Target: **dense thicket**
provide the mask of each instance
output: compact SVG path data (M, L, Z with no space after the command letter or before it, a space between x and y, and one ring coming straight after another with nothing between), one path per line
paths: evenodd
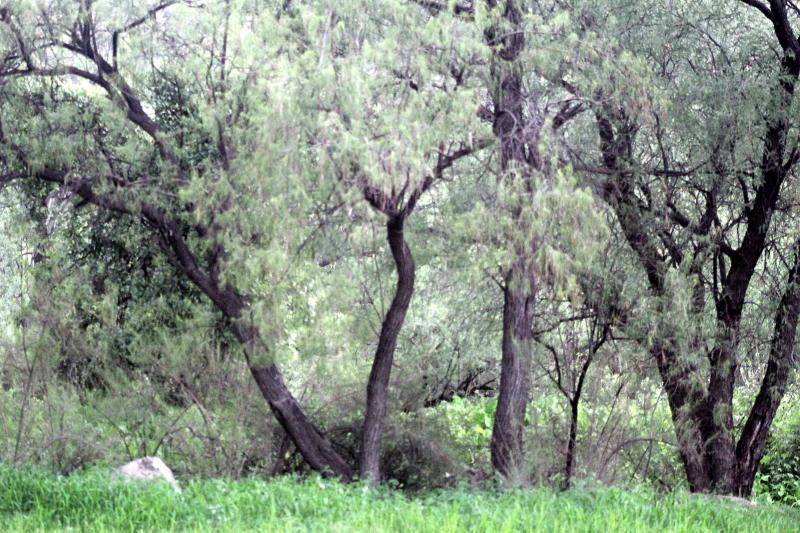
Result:
M645 480L673 487L682 478L692 491L750 495L769 446L777 457L796 446L781 436L798 422L793 407L778 409L792 390L800 293L795 175L800 157L796 85L800 69L800 10L790 1L581 0L276 2L255 0L120 2L60 1L0 3L0 182L3 186L4 391L9 422L0 460L53 462L61 469L116 458L113 439L96 434L104 449L87 448L70 428L104 422L130 456L168 448L191 464L205 458L214 473L279 472L307 467L344 480L397 478L409 486L468 476L479 481L492 469L508 483L557 482L566 489L576 475L608 481ZM781 433L769 440L776 416Z

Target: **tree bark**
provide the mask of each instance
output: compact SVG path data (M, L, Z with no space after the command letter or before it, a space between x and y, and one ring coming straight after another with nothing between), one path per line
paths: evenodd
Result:
M721 328L716 345L710 355L710 376L707 399L708 403L704 411L704 436L706 440L706 462L713 491L727 494L736 492L737 458L733 419L733 391L737 365L736 352L738 345L739 329L747 291L757 265L765 248L772 216L777 205L781 187L787 175L785 166L786 138L790 125L786 114L790 107L800 66L798 59L791 53L784 56L772 100L777 112L777 118L768 120L761 164L762 184L757 191L753 207L747 210L747 227L741 246L731 259L731 265L717 308L717 318Z
M414 289L415 273L415 265L413 257L404 237L404 215L401 213L389 219L387 226L387 237L395 264L398 279L395 293L389 309L383 321L367 387L366 412L363 427L360 454L360 477L371 485L379 484L381 477L380 465L381 453L381 443L388 403L388 388L396 343L407 313Z
M524 419L530 391L530 372L535 304L536 278L533 274L523 277L518 272L522 267L512 271L507 277L504 292L503 325L501 370L499 392L490 446L492 462L494 469L507 479L521 481L524 474L524 456L523 439Z
M149 204L132 207L109 196L96 194L88 183L79 180L72 191L84 201L108 210L125 215L140 216L147 222L162 250L177 269L183 273L233 324L233 331L248 356L248 366L262 394L279 423L294 442L306 462L313 468L325 474L348 480L352 477L352 469L333 448L330 443L308 419L299 403L289 391L277 366L273 364L262 368L251 365L255 354L264 349L255 327L243 325L240 320L247 305L245 299L232 287L219 288L216 278L202 268L198 259L186 243L179 223L157 207ZM65 185L67 172L41 170L32 175L39 180Z
M735 482L735 494L744 497L750 496L759 464L765 452L769 428L786 392L791 371L794 364L794 348L800 310L800 240L795 245L796 253L793 265L789 273L787 286L783 294L775 316L774 330L769 357L761 386L740 436L736 449L737 468Z
M788 131L791 126L787 116L791 105L800 68L800 62L793 51L787 51L783 57L772 98L776 114L767 120L760 172L763 179L751 204L744 207L746 227L739 249L726 251L731 261L716 307L716 316L719 327L715 345L708 354L710 370L707 385L698 379L695 364L679 358L668 335L655 340L652 349L669 403L681 457L691 491L748 494L763 450L759 451L777 407L765 396L785 393L785 381L778 351L785 355L785 348L774 347L776 361L768 366L764 384L770 392L759 396L751 409L747 438L736 443L734 432L733 401L740 324L748 288L766 245L772 216L777 207L782 185L788 173L785 157ZM657 297L665 296L666 258L658 252L657 245L645 229L651 221L637 204L632 182L634 174L623 170L633 152L632 128L626 121L624 113L607 109L596 112L603 164L613 175L603 193L614 210L629 244L636 253L649 281L650 288ZM775 339L784 339L794 332L790 303L783 303L776 317Z
M505 478L519 482L523 473L523 428L530 387L530 361L533 337L534 308L537 280L532 267L527 260L536 249L518 249L523 245L514 243L515 260L505 273L501 366L499 392L490 446L493 468ZM526 43L522 29L522 13L516 0L506 0L503 15L508 27L501 26L489 28L487 35L488 44L497 52L492 74L497 85L495 90L493 131L500 144L500 174L498 180L521 180L527 192L532 192L532 183L528 167L537 165L537 146L529 146L527 133L521 70L518 60ZM510 215L518 220L521 215L520 207L513 206ZM499 2L495 0L488 0L489 8L495 8ZM522 237L521 242L531 241Z

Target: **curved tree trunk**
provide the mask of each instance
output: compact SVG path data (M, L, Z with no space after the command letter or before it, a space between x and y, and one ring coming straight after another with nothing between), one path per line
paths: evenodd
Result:
M217 259L225 254L223 245L214 241L209 228L199 224L195 225L195 230L205 238L215 251L204 263L187 244L180 221L157 206L144 201L139 204L121 200L112 193L97 193L89 181L76 182L68 179L65 169L37 169L29 174L39 180L66 186L85 203L91 203L102 209L143 219L150 228L161 248L173 265L207 296L220 311L234 323L234 332L246 350L250 352L261 349L255 328L245 327L238 322L247 303L234 287L220 286ZM88 12L84 32L75 32L70 37L70 46L96 67L98 75L88 73L81 68L69 67L64 70L100 87L127 112L127 119L151 139L158 151L160 157L175 173L175 183L183 183L187 181L176 155L156 122L149 115L139 96L112 64L105 60L97 48L93 33L96 29L90 26L91 17ZM345 479L350 477L350 468L306 417L297 401L288 390L277 367L272 365L265 368L250 368L260 389L282 426L295 442L307 462L315 469ZM28 64L36 75L57 76L45 70L39 70ZM9 24L7 12L2 22ZM119 182L116 186L124 188L126 184Z
M362 434L360 454L360 477L371 485L379 483L381 476L380 467L381 441L387 409L389 380L397 339L403 324L413 294L415 275L415 263L404 237L404 216L400 214L391 218L387 224L387 236L397 272L398 280L394 297L382 325L378 344L368 382L366 410Z
M199 265L198 261L185 242L177 224L155 208L143 208L142 213L161 230L159 237L163 249L170 254L173 261L202 292L206 294L224 315L234 323L234 332L247 354L249 368L262 394L279 423L294 442L306 462L314 469L324 474L348 480L352 477L352 469L347 463L333 448L331 444L309 420L299 403L286 386L276 364L260 367L253 366L254 354L263 349L256 327L243 325L239 321L247 305L242 296L231 287L220 288L215 276L207 274Z

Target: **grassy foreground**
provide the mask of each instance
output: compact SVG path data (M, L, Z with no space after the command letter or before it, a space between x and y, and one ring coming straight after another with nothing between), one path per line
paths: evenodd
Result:
M413 497L387 490L369 491L359 485L347 486L316 478L300 481L290 478L230 482L214 480L186 483L182 494L176 494L166 484L132 484L95 472L64 478L31 471L19 471L0 467L0 531L233 531L396 532L507 532L530 531L576 532L641 531L674 532L728 531L777 532L800 531L800 511L766 503L753 509L731 502L690 496L686 494L660 495L647 491L625 491L617 489L591 489L559 494L543 489L494 492L462 489L433 492Z

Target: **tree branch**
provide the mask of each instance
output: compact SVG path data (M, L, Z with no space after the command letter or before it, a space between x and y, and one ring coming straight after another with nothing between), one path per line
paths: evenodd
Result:
M762 2L758 0L739 0L743 3L753 7L760 11L771 21L773 20L773 16L771 11L769 7Z

